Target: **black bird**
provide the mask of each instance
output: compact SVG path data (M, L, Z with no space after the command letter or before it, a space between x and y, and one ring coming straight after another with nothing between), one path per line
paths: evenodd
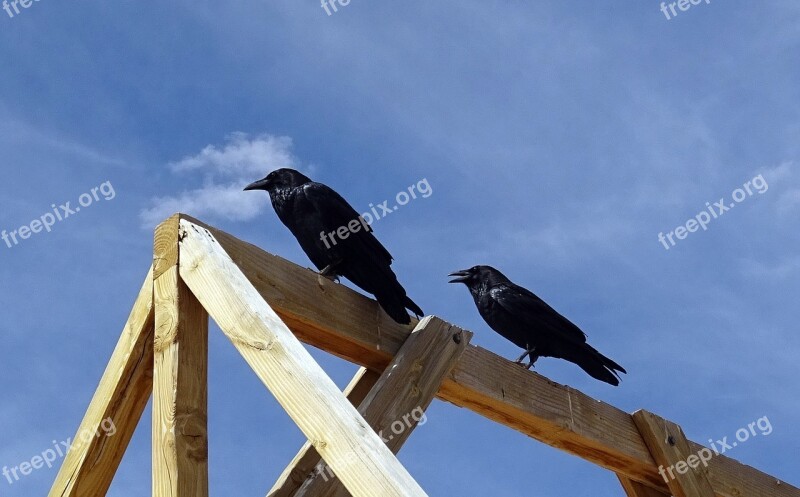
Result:
M273 206L279 218L293 234L304 251L323 276L335 279L342 275L368 293L373 294L382 308L392 319L401 324L410 324L410 319L406 307L419 316L425 314L407 295L390 266L393 258L373 234L372 229L344 198L326 185L315 182L296 170L284 168L270 172L266 177L247 186L244 190L264 190L268 192Z
M625 369L601 354L586 342L586 335L575 325L552 308L532 292L513 283L499 271L490 266L481 265L449 274L454 278L450 283L464 283L471 293L480 314L492 329L526 351L516 362L521 364L526 355L530 358L528 369L542 356L561 358L576 364L593 377L615 386L619 384L619 372L626 373Z

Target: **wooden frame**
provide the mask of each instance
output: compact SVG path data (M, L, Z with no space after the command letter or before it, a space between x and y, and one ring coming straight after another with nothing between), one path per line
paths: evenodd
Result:
M268 497L288 497L293 495L305 484L307 480L321 469L322 459L310 442L306 441L298 453L289 464L268 493ZM381 375L362 367L357 372L344 391L349 402L355 406L359 406L379 379Z
M427 317L420 322L380 377L359 405L359 411L377 433L387 433L383 439L392 452L397 453L416 427L428 406L432 402L444 379L468 345L472 334L448 324L434 317ZM279 495L299 497L326 497L350 495L335 475L323 467L319 468L298 486L282 484L269 491L266 497L275 497Z
M657 443L646 414L631 415L516 365L484 349L469 344L469 333L429 317L421 323L422 329L433 325L440 331L429 339L445 347L449 331L456 330L464 340L439 362L425 356L411 327L398 325L381 312L374 301L242 241L184 215L175 215L156 229L154 263L80 429L94 428L109 415L116 422L117 434L68 453L49 496L104 496L154 385L150 375L155 373L153 494L157 496L207 495L206 389L207 311L311 442L298 455L269 495L393 495L422 496L424 492L392 454L402 446L387 447L369 426L385 426L388 411L381 399L397 397L400 405L407 406L413 390L402 389L386 375L387 365L422 360L430 372L420 403L433 395L617 473L627 496L685 495L692 497L800 497L799 489L725 456L715 454L705 471L693 473L689 478L667 483L658 472L658 466L703 449L700 445L684 439L679 426L671 422L669 430L680 443L677 451ZM303 342L365 367L345 397L299 343ZM331 467L345 488L315 483L313 493L298 493L306 482L305 471L317 465L311 446ZM325 417L314 413L314 409L326 411ZM164 415L173 408L174 420ZM169 474L172 484L162 485Z

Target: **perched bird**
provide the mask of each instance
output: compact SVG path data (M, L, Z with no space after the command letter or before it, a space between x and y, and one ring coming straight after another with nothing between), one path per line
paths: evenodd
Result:
M323 276L333 279L343 276L368 293L373 294L382 308L392 319L401 324L410 324L410 319L406 307L419 316L425 314L407 295L391 268L392 256L375 237L372 229L354 209L334 190L323 184L315 182L296 170L283 168L271 172L266 177L247 186L244 190L264 190L268 192L273 206L279 218L295 237L304 251Z
M615 386L619 384L619 372L626 373L625 369L601 354L586 342L586 335L575 325L552 308L532 292L513 283L499 271L490 266L481 265L465 270L457 271L448 275L455 278L449 283L464 283L471 293L480 314L492 329L526 351L516 362L521 364L525 357L529 356L528 369L542 356L561 358L576 364L593 377Z

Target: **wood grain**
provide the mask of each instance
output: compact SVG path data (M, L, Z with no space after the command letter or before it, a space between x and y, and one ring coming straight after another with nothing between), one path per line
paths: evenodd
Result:
M646 444L659 467L661 474L674 497L714 497L715 493L708 479L708 469L702 465L697 453L692 452L688 442L681 428L674 423L644 410L633 413L633 419ZM711 450L706 448L709 457L713 457Z
M666 494L646 486L638 482L631 480L625 476L617 475L621 485L627 497L670 497L670 494Z
M153 495L160 497L208 497L207 385L208 373L208 314L179 277L177 267L171 267L154 281L155 322L153 401L152 439L153 443Z
M268 493L268 497L292 497L305 482L315 474L322 460L310 442L306 441L298 453L285 469ZM358 407L378 380L381 375L361 367L345 389L344 393L350 403Z
M359 407L359 411L374 430L381 435L389 449L396 455L421 420L426 420L424 413L436 395L444 379L466 348L473 335L430 315L421 320ZM333 473L323 470L304 482L294 497L346 497L350 495Z

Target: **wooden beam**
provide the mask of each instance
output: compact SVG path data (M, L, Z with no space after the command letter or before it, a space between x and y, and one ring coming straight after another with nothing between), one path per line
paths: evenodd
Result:
M657 464L661 475L667 484L674 497L714 497L715 493L707 478L708 472L706 464L712 459L714 454L710 449L706 449L700 454L693 452L680 426L672 422L643 410L633 413L633 419L637 427Z
M310 442L306 441L301 449L285 469L268 493L268 497L292 497L306 480L312 476L322 459ZM380 374L361 367L345 389L344 393L350 403L357 407L364 399L380 377Z
M427 495L374 432L273 310L262 298L207 229L181 219L180 276L279 402L355 497L388 496L420 497Z
M545 443L587 460L665 493L669 491L637 429L630 414L518 366L480 347L469 346L439 392L438 398L475 412ZM319 284L316 272L298 266L187 216L181 216L212 234L259 293L302 341L375 371L382 371L402 345L410 332L409 328L395 323L381 312L375 302L341 285L326 282ZM722 455L710 461L709 479L718 497L800 497L800 489ZM690 441L691 451L696 452L703 447Z
M463 353L472 337L471 333L452 326L437 318L430 316L423 319L409 337L359 407L359 411L374 430L379 433L391 451L397 453L421 420L425 420L425 411L433 400L446 376ZM350 495L333 473L324 466L315 476L305 482L294 497L346 497Z
M152 439L153 443L153 497L208 497L207 387L208 371L208 314L178 276L178 267L168 269L156 279L154 289L155 311L155 326Z
M626 477L625 476L617 475L620 482L627 497L670 497L670 494L665 494Z
M177 238L179 230L179 223L181 215L175 214L158 225L154 232L153 261L153 281L157 279L168 270L177 267L179 263L179 247Z
M174 215L156 228L154 239L154 286L155 322L152 438L153 444L153 495L160 497L206 497L208 493L207 391L208 363L208 314L179 277L179 216Z
M153 342L152 267L134 303L129 317L76 435L73 440L78 441L67 454L48 496L53 497L77 497L105 495L145 408L152 390ZM102 436L91 438L88 442L80 443L84 435L97 433Z

